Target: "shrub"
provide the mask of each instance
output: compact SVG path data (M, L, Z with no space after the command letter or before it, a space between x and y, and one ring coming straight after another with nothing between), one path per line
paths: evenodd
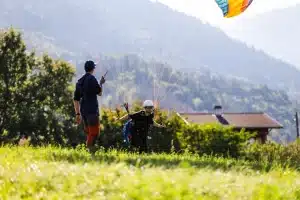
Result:
M159 152L185 152L189 152L199 154L208 154L224 156L230 156L235 157L239 156L241 152L244 152L244 149L247 142L253 135L243 130L238 132L233 130L232 127L224 127L220 125L211 124L202 126L196 124L186 125L174 112L168 117L167 113L161 110L157 109L155 114L155 119L158 123L167 125L165 129L154 128L150 129L149 136L152 138L148 140L150 151ZM117 148L122 147L122 131L123 123L114 121L113 118L117 117L117 113L110 109L102 109L102 128L101 132L100 145L106 148L112 147ZM138 104L134 104L134 112L141 109ZM120 111L120 116L127 114L123 111Z
M261 145L257 143L255 143L246 148L244 152L244 158L251 161L256 161L262 163L264 163L266 166L277 165L284 167L288 167L299 168L300 164L299 155L300 157L300 140L298 140L286 146L285 146L281 144L277 144L273 142L268 142L267 144Z
M226 127L219 125L212 124L204 125L199 125L194 124L187 126L179 132L176 133L179 139L180 143L182 149L187 149L193 153L202 154L209 154L213 155L226 156L237 157L243 152L246 145L248 141L253 135L243 130L239 132L238 131L234 131L232 127Z

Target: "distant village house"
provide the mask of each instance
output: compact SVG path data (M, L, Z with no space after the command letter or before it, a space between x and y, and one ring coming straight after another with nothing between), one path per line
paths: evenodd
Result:
M177 113L186 123L195 123L199 124L218 123L225 126L232 126L235 130L239 131L244 128L246 131L253 132L257 132L257 137L254 139L262 141L260 143L265 143L267 139L269 132L273 129L280 129L284 127L278 122L267 114L262 112L257 112L235 113L228 113L222 112L222 106L214 106L214 112L208 113Z

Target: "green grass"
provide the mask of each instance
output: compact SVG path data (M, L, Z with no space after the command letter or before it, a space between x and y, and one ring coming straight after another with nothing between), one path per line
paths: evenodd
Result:
M249 199L257 200L262 199L300 199L300 172L290 169L285 169L276 165L271 166L261 163L249 162L241 160L226 159L207 156L201 157L190 155L174 155L160 154L140 155L114 151L105 152L100 150L93 159L83 148L74 150L51 147L38 148L26 147L0 147L0 200L13 199L106 199L112 200L117 199L138 199L142 200L153 199Z

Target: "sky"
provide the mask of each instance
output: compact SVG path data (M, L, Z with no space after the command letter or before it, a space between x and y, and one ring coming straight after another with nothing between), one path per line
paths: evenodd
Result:
M221 27L224 26L229 25L237 19L248 18L255 16L261 13L268 12L273 10L287 7L295 5L300 4L300 0L253 0L253 2L248 8L245 12L238 16L233 18L223 18L222 13L215 1L216 0L151 0L153 1L157 1L167 5L176 10L198 18L213 25Z

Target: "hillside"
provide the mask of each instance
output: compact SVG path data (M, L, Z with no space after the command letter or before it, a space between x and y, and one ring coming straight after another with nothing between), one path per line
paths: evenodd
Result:
M240 20L238 19L229 27L227 28L229 33L235 37L267 52L277 57L288 61L296 66L300 68L299 48L300 44L300 40L298 39L300 32L300 28L297 24L300 17L300 5L294 6L265 13L252 18L246 19L244 18Z
M187 70L201 69L205 66L215 72L225 75L231 75L247 79L253 82L266 84L273 88L279 88L287 90L297 90L300 85L300 72L290 65L274 59L239 42L232 40L219 30L181 13L176 12L161 4L143 0L134 0L120 1L116 0L104 1L73 1L69 0L63 1L38 1L28 0L25 5L22 1L2 0L0 4L0 27L7 27L11 25L23 29L28 32L41 33L46 37L52 38L52 44L77 54L96 54L115 55L131 53L136 53L148 59L153 58L168 62L173 66Z
M26 43L28 50L32 50L34 51L39 55L43 55L41 54L46 53L50 55L54 58L63 58L67 60L72 59L77 56L76 55L76 54L63 48L58 45L54 45L54 39L46 36L41 33L35 32L31 32L23 31L23 38L25 43Z

